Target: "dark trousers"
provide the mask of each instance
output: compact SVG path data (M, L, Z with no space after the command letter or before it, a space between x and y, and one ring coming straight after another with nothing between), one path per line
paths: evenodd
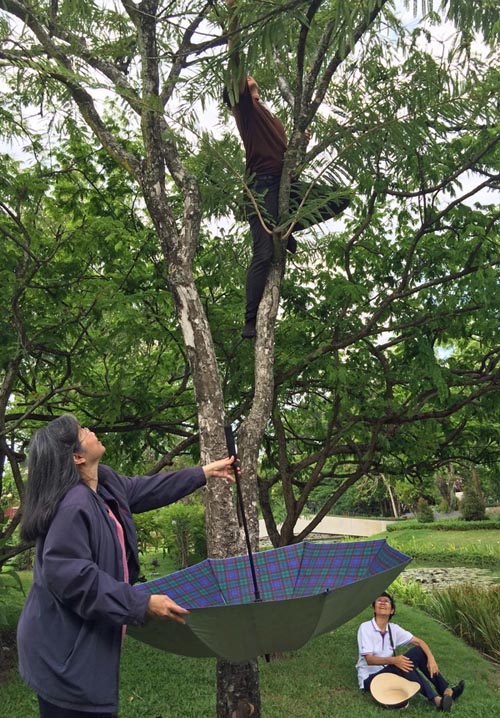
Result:
M38 698L40 714L40 718L117 718L116 714L112 713L91 713L83 711L61 708L50 703L39 696Z
M428 670L427 663L427 658L424 652L419 646L415 646L404 654L413 662L414 667L410 672L405 672L394 666L389 665L377 673L371 676L364 681L364 689L368 691L373 678L381 673L391 673L402 676L408 680L418 682L420 686L420 691L430 702L434 704L434 698L438 695L442 696L449 684L440 673L435 674L431 677Z
M250 226L253 243L253 253L246 277L246 301L245 322L255 321L259 304L262 297L273 256L273 246L272 237L262 225L260 218L247 198L245 202L248 222ZM296 182L292 184L290 196L290 212L293 213L299 206L305 195L309 191L304 207L299 213L299 218L294 227L294 231L300 231L340 214L348 205L350 200L345 196L332 199L331 194L339 189L333 186L315 185L305 182ZM275 227L278 219L278 205L280 182L280 176L270 175L255 176L250 186L252 193L256 199L264 221L270 230ZM289 249L294 240L289 240Z

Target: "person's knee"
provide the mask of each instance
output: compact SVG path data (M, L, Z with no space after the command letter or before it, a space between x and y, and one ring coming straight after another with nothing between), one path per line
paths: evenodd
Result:
M424 650L419 646L414 646L406 652L405 656L409 658L416 664L421 663L421 661L428 662Z

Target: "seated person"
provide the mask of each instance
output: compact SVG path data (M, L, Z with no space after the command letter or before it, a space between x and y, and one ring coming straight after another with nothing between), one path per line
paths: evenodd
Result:
M453 703L464 691L464 680L452 688L439 671L437 664L429 647L424 641L396 624L389 623L395 612L395 603L392 596L384 592L373 601L374 618L359 625L358 634L359 657L356 665L359 685L362 690L369 691L371 682L376 675L384 672L399 675L409 680L418 682L420 686L420 693L441 711L449 712ZM410 644L414 646L403 655L396 655L396 648Z

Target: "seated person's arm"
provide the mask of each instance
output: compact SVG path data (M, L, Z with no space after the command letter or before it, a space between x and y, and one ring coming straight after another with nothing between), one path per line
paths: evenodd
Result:
M431 676L439 672L438 666L432 653L427 643L421 639L414 636L411 643L415 645L420 646L426 655L428 664L428 669Z
M366 654L365 658L368 665L378 665L382 666L389 665L393 665L405 672L410 671L413 667L412 661L403 655L387 657L377 656L370 654Z

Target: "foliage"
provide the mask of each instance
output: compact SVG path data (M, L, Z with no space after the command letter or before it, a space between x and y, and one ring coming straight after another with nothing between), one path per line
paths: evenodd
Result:
M466 522L462 519L451 519L437 520L433 522L432 531L463 531L490 530L488 531L500 530L500 521L495 518L487 518L480 521L474 521ZM424 530L429 528L414 521L405 520L391 523L387 525L387 531L390 532Z
M182 569L201 561L207 557L205 525L205 514L203 505L197 501L184 500L162 509L159 526L163 540L163 545L172 557L178 569Z
M416 513L418 523L429 523L434 522L435 519L433 510L427 501L423 497L419 497L417 504L417 508Z
M472 482L466 482L464 488L463 497L459 505L460 511L462 516L465 521L480 521L484 519L485 515L485 502Z
M17 572L12 569L3 567L0 571L0 630L10 625L10 613L9 609L13 602L13 596L24 596L24 591L22 583Z
M425 610L470 645L474 647L496 663L500 665L500 586L485 587L469 584L465 584L431 592L425 605Z
M124 474L136 470L137 461L145 465L175 445L175 434L186 434L192 407L184 409L186 388L186 361L179 347L171 302L165 290L151 229L145 226L136 196L125 173L109 164L108 156L93 145L91 140L75 130L48 164L42 161L27 170L4 156L2 179L3 204L0 208L0 230L3 235L3 264L2 301L11 309L0 316L0 365L9 401L0 405L13 448L1 443L8 463L0 462L0 483L3 469L3 493L12 494L11 502L18 503L25 469L25 451L32 429L63 411L72 412L104 437L108 457ZM26 547L16 542L15 521L4 527L9 540L0 553L0 562ZM159 343L158 335L169 331L173 341ZM184 431L178 428L183 418L187 421ZM17 232L22 233L24 244L17 240ZM190 454L188 442L182 449Z
M0 12L3 92L0 131L27 154L22 167L5 160L0 208L2 306L10 308L0 320L0 472L8 462L19 496L23 496L23 455L30 432L53 416L71 409L107 438L109 459L124 472L140 461L168 465L175 456L197 453L210 460L222 455L226 420L238 427L240 455L247 461L243 483L255 535L257 478L262 509L274 545L292 542L295 523L319 487L327 487L316 510L325 515L353 484L369 473L418 484L457 456L489 467L499 460L494 424L499 385L498 209L495 201L500 161L496 4L448 0L444 10L457 27L451 39L431 41L439 17L433 10L408 28L387 0L236 2L241 32L232 38L242 59L241 72L259 67L261 88L285 122L290 142L284 169L285 181L300 173L314 182L328 174L352 193L352 204L342 221L313 243L307 234L282 283L285 259L277 257L263 301L255 355L238 340L247 249L242 224L231 220L243 188L243 166L233 138L207 127L205 109L215 115L222 84L234 85L227 49L228 4L217 0L204 7L186 0L110 3L97 0L58 3L3 0ZM240 549L234 504L216 483L208 482L208 540L211 550L227 556ZM271 498L275 485L281 489L287 514L282 530L277 531ZM284 195L283 223L293 221ZM22 548L9 545L0 561ZM12 541L15 524L8 524L4 535Z
M311 5L307 19L301 3L276 3L272 9L242 0L237 9L247 30L241 40L247 64L260 67L259 83L286 123L291 138L306 115L313 135L301 165L312 178L328 167L341 184L348 184L355 196L342 224L312 241L312 234L299 236L300 251L286 271L276 336L272 417L262 444L267 455L259 467L260 495L270 529L277 519L268 508L277 489L287 497L284 505L289 521L273 542L290 542L294 523L307 503L326 513L364 476L383 475L393 487L399 481L407 507L438 468L457 456L469 456L479 466L492 467L499 456L492 419L497 407L498 313L495 191L499 166L494 42L491 56L471 50L471 35L494 11L448 8L458 28L445 53L435 53L435 12L405 28L388 4L364 1L350 10L335 1ZM73 410L106 434L109 460L124 471L165 454L196 454L197 421L189 363L166 284L173 262L170 242L195 205L187 188L198 182L206 223L201 225L192 268L219 362L226 404L237 427L246 420L255 392L251 352L237 343L248 249L242 223L232 221L241 193L242 152L233 132L213 133L200 109L209 107L212 118L227 65L224 36L225 4L216 2L202 19L190 5L178 0L155 29L160 55L164 130L155 135L143 130L154 113L139 116L150 100L142 96L140 68L147 65L137 38L139 18L93 1L78 14L61 7L53 18L43 3L25 10L50 40L41 50L28 26L9 24L20 3L4 8L5 109L1 129L12 138L22 134L29 161L22 168L6 158L3 185L4 281L1 289L16 321L3 318L3 370L10 366L6 433L21 455L32 428L62 410ZM168 137L162 179L168 196L162 216L172 217L170 238L163 239L139 166L149 151L151 166L164 157L150 137ZM82 122L102 110L92 99L96 86L106 99L99 123ZM36 127L28 114L34 105L42 107L48 128ZM203 19L206 44L191 46L188 39ZM180 161L191 174L188 179L177 170ZM18 228L26 244L15 240Z
M393 517L400 513L404 504L397 485L391 486L384 475L370 473L360 479L355 486L350 487L339 498L331 512L336 515L345 514L357 516L382 517ZM314 491L313 497L308 504L309 511L319 508L332 492L332 481L326 481Z
M441 498L439 505L439 512L446 513L457 509L458 503L455 492L459 490L460 482L460 478L456 474L452 464L448 469L444 468L440 471L436 472L435 477L435 483Z
M18 554L13 558L9 560L9 564L8 565L13 567L17 571L30 571L33 569L35 554L35 547L31 547Z
M136 529L138 541L139 553L144 554L152 548L157 552L162 539L160 531L160 516L158 511L150 511L134 515L134 522Z
M414 606L425 610L425 606L428 594L423 588L421 583L415 580L409 580L409 581L399 578L393 582L388 590L394 596L396 603L401 602L409 606Z
M178 570L201 561L207 557L205 522L205 511L202 503L194 496L158 510L146 512L134 516L140 552L143 556L143 562L151 552L162 553L164 558L167 554ZM143 566L143 574L147 568Z
M479 477L480 483L484 490L484 494L487 498L487 504L493 506L500 504L500 467L493 463L483 466L478 466L477 470Z
M390 590L396 598L408 605L421 609L437 620L461 639L481 652L496 663L500 663L500 586L496 585L486 587L475 584L464 584L426 592L418 581L405 581L399 577L391 586Z

